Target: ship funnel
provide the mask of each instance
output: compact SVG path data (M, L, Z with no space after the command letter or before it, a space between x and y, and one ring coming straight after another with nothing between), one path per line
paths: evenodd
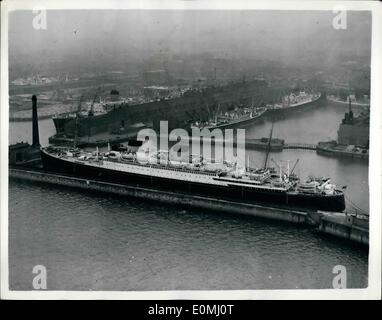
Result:
M349 120L352 121L353 119L353 113L351 103L352 101L350 95L349 97Z
M114 102L119 100L119 91L115 90L117 89L112 89L110 92L110 99L113 103Z
M36 95L33 95L32 98L32 131L33 139L32 146L36 147L40 147L39 136L38 120L37 109L37 99Z

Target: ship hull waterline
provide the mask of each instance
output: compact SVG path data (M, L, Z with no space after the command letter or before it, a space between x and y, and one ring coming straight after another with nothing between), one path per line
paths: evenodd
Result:
M314 211L318 210L340 212L345 211L345 203L343 193L330 196L329 195L290 193L274 190L255 190L250 187L245 187L232 184L228 184L228 186L205 184L205 183L185 181L144 175L129 172L125 172L98 167L85 165L80 162L72 162L61 159L42 151L41 156L44 169L51 172L61 173L76 177L121 184L130 186L145 187L162 190L169 190L177 192L213 197L225 200L257 204L268 206L275 206L284 208L299 209L310 211Z

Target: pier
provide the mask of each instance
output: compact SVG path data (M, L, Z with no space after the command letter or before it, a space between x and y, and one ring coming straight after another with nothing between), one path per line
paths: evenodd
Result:
M314 150L314 152L317 148L318 147L314 144L300 143L285 143L283 147L283 149L297 149L310 150Z
M41 183L72 188L76 189L115 194L175 205L181 204L186 207L198 208L212 211L252 216L257 218L268 219L304 225L320 232L356 242L367 246L369 242L369 221L367 216L361 217L340 212L325 212L304 210L300 209L273 207L256 204L244 203L182 193L146 188L135 185L130 186L100 181L86 179L53 173L46 172L42 170L29 168L9 168L9 178L13 180L26 181L33 183Z

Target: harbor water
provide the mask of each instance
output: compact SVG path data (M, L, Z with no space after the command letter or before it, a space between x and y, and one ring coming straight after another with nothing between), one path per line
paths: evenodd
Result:
M34 265L44 265L47 270L47 287L51 290L118 290L259 289L332 288L333 268L337 265L344 265L347 271L347 286L353 288L366 287L368 282L368 252L364 247L323 235L295 225L194 209L186 209L180 206L166 206L141 200L89 193L58 187L36 185L11 181L9 187L9 246L10 288L16 290L32 290L33 270ZM314 176L331 177L333 182L346 190L348 211L369 211L368 176L368 164L366 160L318 156L313 150L285 150L270 154L270 164L274 162L292 166L299 159L294 172L302 177ZM315 143L336 138L338 127L347 106L328 102L321 106L284 116L274 122L273 138L282 138L291 143ZM10 143L31 140L31 122L10 122ZM246 136L250 138L268 137L271 123L269 119L245 126ZM40 120L40 144L47 145L49 136L55 133L52 120ZM263 151L247 151L251 166L263 166L265 157Z

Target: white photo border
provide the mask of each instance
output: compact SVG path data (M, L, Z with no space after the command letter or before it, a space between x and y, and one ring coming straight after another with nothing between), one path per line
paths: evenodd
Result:
M75 300L106 299L150 300L193 299L217 300L226 299L234 300L295 299L307 300L316 299L344 299L348 300L359 299L381 299L381 235L382 191L381 187L382 177L382 89L381 75L382 71L382 4L377 1L283 1L219 0L182 1L172 0L147 0L131 1L83 0L79 1L67 0L8 0L1 2L1 98L0 125L1 139L0 166L1 172L0 187L1 223L1 299L71 299ZM371 85L369 179L370 223L368 277L368 287L363 289L335 289L273 290L224 290L200 291L196 290L178 291L51 291L47 290L27 291L21 291L9 290L8 237L8 155L9 115L8 76L8 21L9 13L16 10L32 10L38 6L42 6L48 10L79 9L101 9L184 10L304 10L308 11L321 10L332 10L340 5L351 11L370 11L372 15Z

